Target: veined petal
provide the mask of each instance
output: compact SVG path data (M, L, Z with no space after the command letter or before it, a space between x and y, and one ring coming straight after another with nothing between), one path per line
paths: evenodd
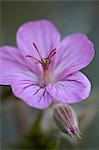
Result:
M64 38L62 42L61 42L57 52L53 67L54 69L54 74L61 76L61 78L63 78L68 75L73 73L74 72L78 71L83 68L87 66L90 63L94 56L94 48L93 44L84 34L80 33L76 34L75 34L65 37L67 38Z
M12 84L12 86L11 84L12 90L15 96L21 99L30 106L36 108L43 109L48 107L52 102L52 98L48 92L47 91L45 87L41 87L37 82L36 79L34 82L33 79L29 76L24 76L23 74L23 76L15 78L15 79Z
M63 81L61 81L51 84L48 85L46 89L47 89L47 90L54 98L55 99L62 102L67 103L74 103L79 102L83 100L88 97L90 92L91 86L90 82L89 81L86 76L82 73L81 72L77 72L75 73L74 73L65 78Z
M18 49L10 46L4 46L0 47L0 84L4 84L7 85L11 84L11 82L13 78L16 74L16 73L24 71L29 71L29 70L26 66L24 62L24 60L22 56L20 54Z
M14 47L8 46L3 46L1 47L0 48L0 84L9 85L11 84L11 82L13 79L17 74L17 73L26 72L31 72L36 74L40 76L40 69L38 68L39 66L32 62L29 61L31 60L26 59L21 55L20 50L20 49Z
M19 28L18 30L16 40L17 38L17 43L19 47L20 48L24 50L21 51L23 55L28 55L28 54L33 56L37 58L39 58L39 57L36 50L35 49L33 45L33 43L35 43L39 51L43 58L47 57L49 53L52 49L56 48L56 47L60 40L60 35L57 30L56 27L49 21L42 20L38 21L32 21L24 24L20 27Z

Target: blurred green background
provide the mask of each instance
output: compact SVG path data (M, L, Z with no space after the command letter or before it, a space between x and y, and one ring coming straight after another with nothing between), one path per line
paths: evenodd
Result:
M82 32L88 35L88 36L93 42L95 46L95 50L96 54L91 64L86 68L82 70L89 78L92 83L92 92L89 98L88 102L92 101L95 108L91 110L97 109L97 111L93 118L92 122L88 126L85 131L85 137L81 141L78 148L75 146L71 148L79 149L99 149L99 110L99 99L99 44L99 2L97 1L41 1L5 1L0 1L1 9L1 30L0 41L1 45L9 45L16 46L16 32L19 26L25 22L32 20L45 19L51 20L55 24L59 30L62 36L63 37L70 34L77 32ZM21 101L14 97L12 93L10 88L2 85L1 90L1 127L1 140L2 146L5 150L9 144L15 144L20 143L24 134L29 131L30 127L31 127L34 120L39 111L28 106ZM59 149L71 149L70 144L65 140L61 140L60 147ZM86 101L81 103L81 105L89 105ZM54 148L49 148L52 149Z

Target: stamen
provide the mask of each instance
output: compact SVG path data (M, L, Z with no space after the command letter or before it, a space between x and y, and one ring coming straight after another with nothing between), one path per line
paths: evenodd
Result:
M52 50L48 56L48 59L52 59L50 58L55 55L56 51L56 48Z
M40 63L42 66L44 71L47 70L51 61L51 59L56 53L56 48L52 50L48 56L49 57L43 58L42 57L35 43L33 43L33 45L35 49L36 50L38 55L39 55L40 59L40 60L30 55L26 55L26 57L33 58L31 59L35 60L36 63Z
M48 58L50 59L57 53L55 52Z
M36 63L43 63L41 61L34 57L29 55L26 55L26 57L33 58L31 59L36 60Z
M40 57L41 58L42 58L40 53L36 45L35 44L34 42L33 45L35 48Z

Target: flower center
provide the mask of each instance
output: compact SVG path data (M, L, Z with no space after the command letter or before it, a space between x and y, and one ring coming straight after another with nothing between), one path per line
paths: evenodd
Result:
M40 60L30 55L26 55L26 57L32 58L36 63L37 65L37 63L42 65L43 71L43 79L42 83L45 84L48 82L50 82L51 79L52 81L51 76L49 69L49 66L51 62L52 58L56 53L56 48L52 50L51 51L47 57L46 58L42 58L41 54L40 53L40 52L34 42L33 45L36 51L39 56Z

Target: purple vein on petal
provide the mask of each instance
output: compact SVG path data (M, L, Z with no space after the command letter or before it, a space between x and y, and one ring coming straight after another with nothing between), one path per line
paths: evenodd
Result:
M41 89L41 87L33 94L33 95L37 94Z
M71 79L67 79L67 81L72 81L80 84L82 83L76 80Z
M22 89L25 89L29 87L37 85L35 84L31 84L27 86Z
M44 95L44 100L45 98L45 94L46 88L43 93L39 99L39 102L41 100Z

